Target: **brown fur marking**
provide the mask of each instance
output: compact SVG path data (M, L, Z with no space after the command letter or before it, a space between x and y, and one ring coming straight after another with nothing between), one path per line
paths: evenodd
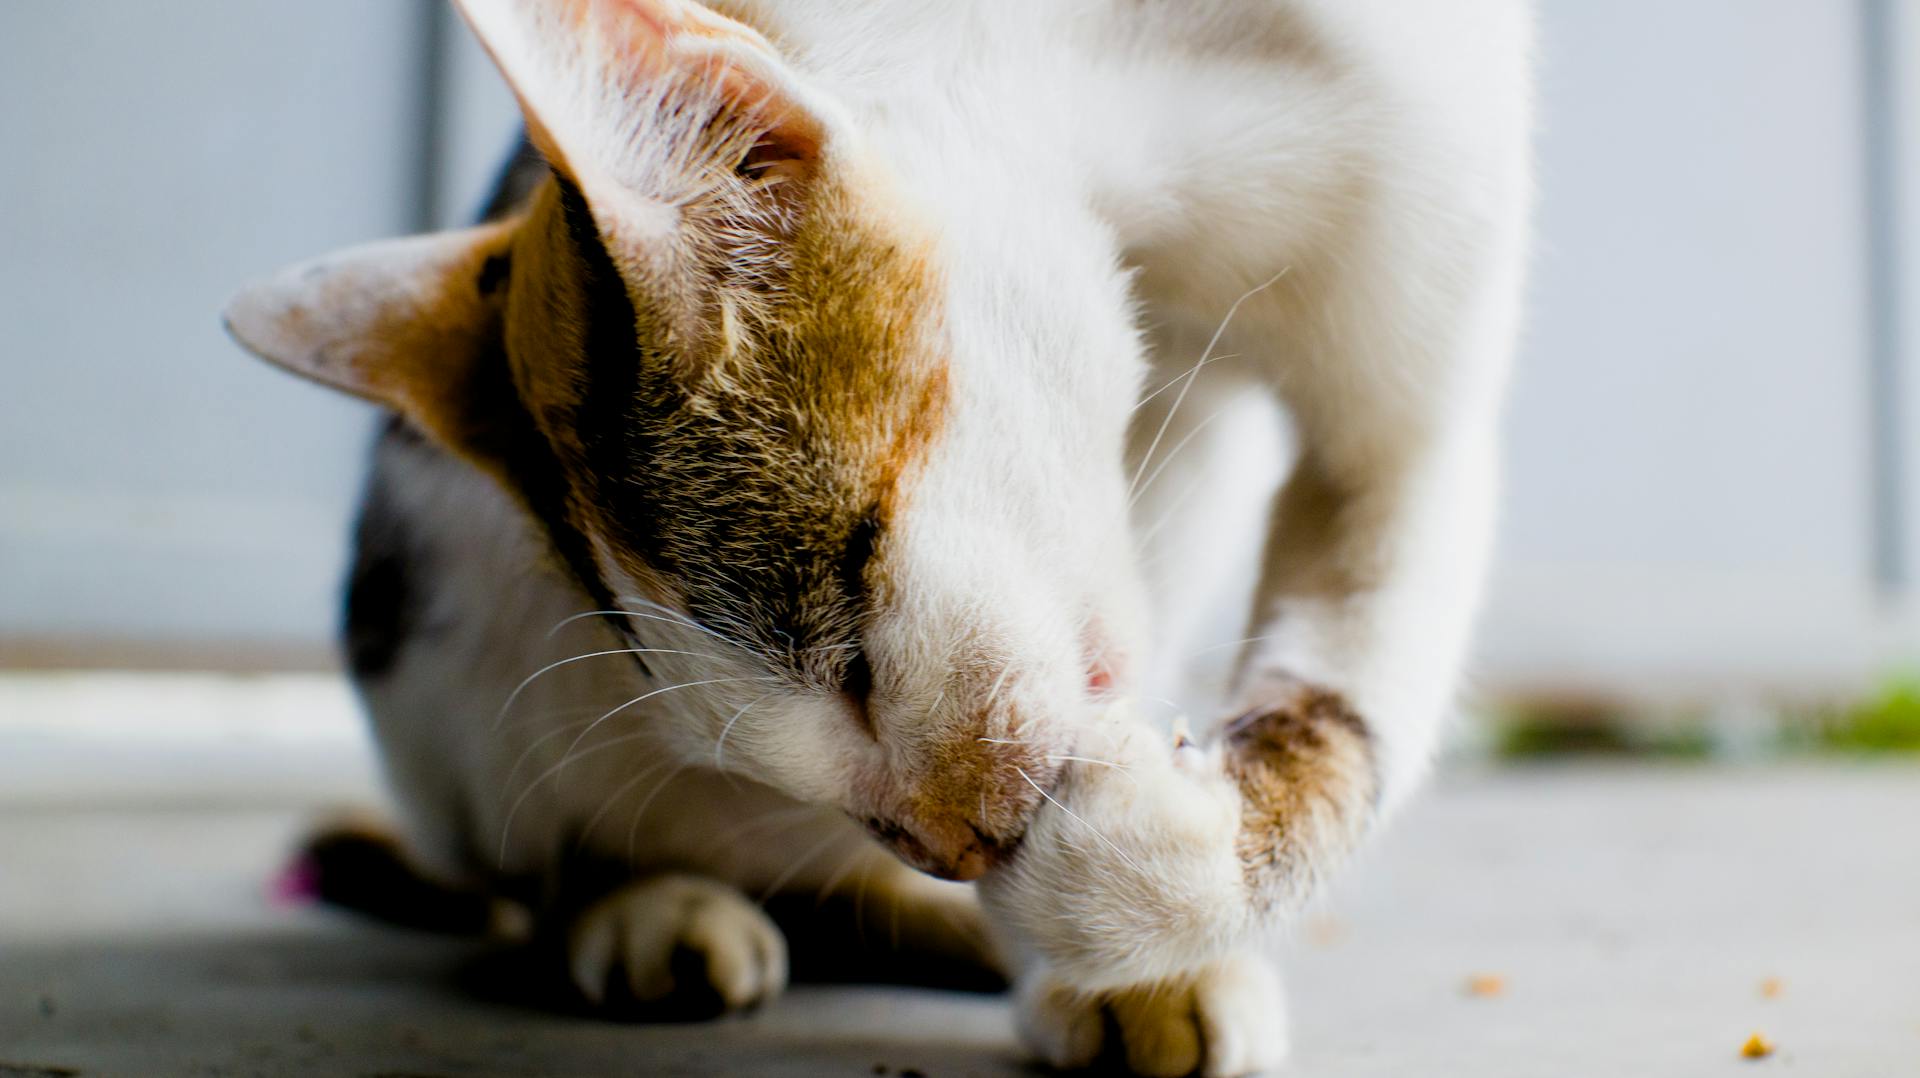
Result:
M616 257L633 309L636 388L612 456L587 444L578 423L590 383L582 356L594 315L582 296L589 271L568 232L556 183L536 194L515 246L506 337L519 392L571 477L568 514L612 566L684 603L696 618L772 652L822 689L840 684L848 652L817 648L856 640L869 586L883 582L885 534L913 474L939 432L948 400L947 372L939 341L939 307L925 247L898 226L873 192L822 175L779 244L777 273L738 280L704 271L662 275ZM857 548L872 545L872 572Z
M1227 772L1242 791L1243 806L1238 848L1248 886L1256 902L1268 908L1290 905L1311 891L1315 877L1354 846L1369 817L1378 789L1370 730L1339 694L1300 682L1283 682L1267 707L1237 717L1225 730Z

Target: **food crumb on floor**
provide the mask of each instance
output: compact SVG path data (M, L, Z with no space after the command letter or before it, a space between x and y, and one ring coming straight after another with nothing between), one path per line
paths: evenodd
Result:
M1755 1031L1740 1048L1741 1057L1751 1060L1765 1058L1773 1054L1776 1046L1761 1033Z
M1481 998L1492 998L1504 995L1506 988L1505 978L1499 975L1482 973L1471 976L1466 982L1465 989L1469 996Z

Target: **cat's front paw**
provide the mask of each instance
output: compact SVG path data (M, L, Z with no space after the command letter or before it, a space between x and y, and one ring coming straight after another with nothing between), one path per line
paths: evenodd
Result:
M1081 992L1038 969L1019 984L1016 1002L1018 1028L1029 1049L1053 1067L1078 1070L1107 1059L1124 1060L1128 1070L1145 1078L1180 1078L1187 1075L1228 1078L1275 1072L1285 1061L1289 1047L1284 997L1278 972L1270 961L1261 956L1236 956L1208 966L1187 978L1098 993ZM1108 1043L1116 1033L1120 1043Z
M783 936L764 911L731 886L698 876L664 875L630 883L596 902L575 919L568 933L568 963L573 981L587 1001L609 1010L669 1013L677 1017L717 1014L752 1006L778 995L787 982L787 950Z

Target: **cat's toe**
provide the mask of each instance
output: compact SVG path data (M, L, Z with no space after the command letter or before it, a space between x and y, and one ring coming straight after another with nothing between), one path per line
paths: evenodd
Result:
M608 895L582 913L571 926L568 943L569 968L576 987L589 1002L613 1012L668 1013L678 1016L720 1013L752 1006L777 995L786 984L787 960L785 939L764 912L736 890L716 881L687 876L663 876L635 882Z
M1058 1069L1077 1069L1089 1066L1099 1057L1104 1037L1103 1005L1099 997L1077 991L1045 974L1036 974L1023 979L1017 984L1015 1005L1016 1019L1021 1037L1031 1051L1044 1062Z
M1265 957L1227 959L1183 980L1149 984L1100 995L1079 992L1043 973L1022 981L1017 1001L1020 1032L1031 1050L1055 1068L1080 1069L1104 1060L1123 1061L1127 1071L1142 1078L1183 1078L1188 1075L1221 1078L1277 1073L1289 1050L1284 998L1277 971Z
M1216 1078L1271 1072L1283 1065L1290 1052L1289 1027L1283 985L1274 963L1263 957L1235 958L1214 966L1193 985L1193 1013L1205 1049L1204 1076Z
M1128 1069L1144 1078L1180 1078L1200 1071L1204 1049L1192 988L1155 984L1117 993L1106 1005L1122 1038Z

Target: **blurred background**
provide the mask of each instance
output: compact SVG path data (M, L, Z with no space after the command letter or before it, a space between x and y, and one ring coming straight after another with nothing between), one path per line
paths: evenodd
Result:
M1589 707L1620 700L1727 713L1880 693L1920 649L1920 334L1920 213L1907 204L1920 176L1920 12L1896 1L1728 0L1594 4L1550 0L1542 5L1538 240L1527 332L1509 412L1507 491L1495 577L1474 671L1484 695ZM369 410L247 360L220 332L217 314L237 286L282 264L351 243L469 219L516 124L509 97L449 9L428 0L332 0L324 5L202 0L184 6L104 0L90 4L10 3L0 9L0 238L0 312L7 379L0 393L0 668L329 669L345 542L372 418Z

